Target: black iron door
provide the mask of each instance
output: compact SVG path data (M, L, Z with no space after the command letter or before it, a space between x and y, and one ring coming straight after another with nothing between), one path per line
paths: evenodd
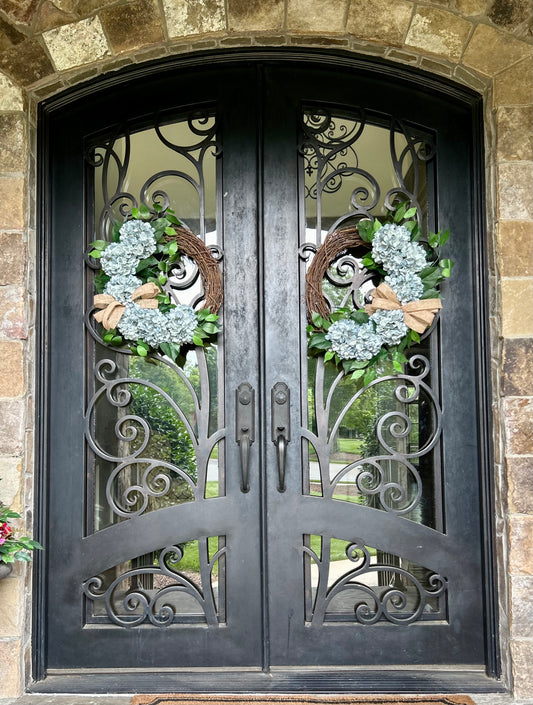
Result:
M345 667L449 665L482 672L486 661L480 496L483 452L478 363L480 300L475 264L474 160L472 104L456 95L422 91L409 82L367 68L252 60L160 71L84 91L68 100L44 106L42 130L51 169L44 214L50 245L44 288L48 297L43 334L49 353L46 380L48 498L46 667L50 673L106 668L179 670L216 669L218 690L232 667L241 673L244 687L271 688L253 673L288 673L287 667ZM426 228L449 226L453 234L447 253L456 263L440 320L400 372L386 369L370 385L341 375L323 357L307 356L306 339L305 274L325 235L341 225L381 214L398 198L417 204ZM167 205L210 248L223 273L222 331L211 348L191 347L179 366L161 355L146 358L102 342L91 312L97 263L86 255L91 240L112 238L112 224L143 204L150 208ZM366 277L356 254L348 252L328 271L326 286L331 300L356 300ZM194 260L185 260L164 285L174 300L200 306L204 295ZM186 687L210 688L205 671L197 683Z

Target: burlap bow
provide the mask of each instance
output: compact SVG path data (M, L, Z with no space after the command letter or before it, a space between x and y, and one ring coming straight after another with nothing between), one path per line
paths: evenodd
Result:
M104 309L94 314L95 320L101 323L106 330L111 330L116 328L125 310L125 305L118 302L112 295L106 294L99 294L94 296L94 306L99 309ZM158 309L157 297L160 292L159 287L153 283L148 283L138 287L133 291L131 299L142 308L147 309Z
M441 299L424 299L406 303L402 305L399 300L396 294L388 284L383 281L372 293L372 303L365 305L365 312L371 315L378 310L402 310L406 326L418 333L422 333L431 325L438 310L442 308Z

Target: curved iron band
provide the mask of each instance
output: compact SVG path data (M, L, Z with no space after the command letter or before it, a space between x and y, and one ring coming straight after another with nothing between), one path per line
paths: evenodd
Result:
M80 540L78 550L73 551L71 563L78 562L77 566L71 567L87 579L132 558L159 551L166 546L179 544L196 539L201 536L231 536L243 514L237 498L220 497L201 500L165 508L121 522Z
M245 518L242 514L242 506L237 498L220 497L166 508L124 521L81 540L78 551L73 552L70 562L78 562L76 568L86 579L132 558L159 550L167 545L178 544L204 536L225 536L231 548L231 535ZM360 538L373 547L402 557L447 577L461 574L461 568L457 563L457 547L461 537L451 537L401 517L371 508L318 497L302 497L293 518L301 534L327 535L348 541Z

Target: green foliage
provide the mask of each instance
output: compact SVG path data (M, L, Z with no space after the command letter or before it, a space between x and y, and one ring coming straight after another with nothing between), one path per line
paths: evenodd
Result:
M15 530L11 525L10 520L21 518L21 515L7 508L4 504L0 502L0 561L6 563L12 563L16 560L26 562L31 560L31 551L38 549L43 549L40 543L26 536L17 536Z
M366 386L371 384L376 378L379 366L389 362L395 372L402 373L404 364L407 360L403 352L411 346L420 342L420 335L415 331L410 329L400 342L393 346L384 344L380 352L369 360L354 360L340 359L331 348L331 343L326 337L329 328L333 322L343 319L351 319L360 325L369 321L369 316L362 310L355 310L340 305L335 308L327 319L314 312L311 313L312 321L307 327L309 352L311 356L323 355L326 363L332 364L356 381L360 381ZM450 277L453 263L450 259L438 259L437 250L446 243L450 235L449 230L442 230L437 233L429 233L427 240L429 248L427 261L432 262L419 273L424 289L420 299L440 298L439 286L444 279ZM417 209L406 202L397 205L385 221L400 224L409 230L412 243L421 240L422 232L416 219ZM376 232L382 227L383 223L377 218L373 221L365 218L357 223L360 237L366 242L372 242ZM387 273L374 261L371 251L361 259L361 263L367 270L376 271L384 278ZM334 304L339 302L341 287L334 287L325 280L323 285L328 297ZM363 301L358 301L361 306Z

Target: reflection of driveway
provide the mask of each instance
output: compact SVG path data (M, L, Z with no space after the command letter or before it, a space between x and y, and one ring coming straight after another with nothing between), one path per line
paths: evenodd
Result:
M349 560L341 560L337 561L332 561L329 566L329 572L328 585L330 586L338 579L356 568L356 564ZM357 582L370 586L378 586L378 572L371 571L360 575L356 579ZM317 587L318 583L318 567L313 561L311 564L311 581L312 587ZM376 563L377 560L375 556L371 556L371 564Z

